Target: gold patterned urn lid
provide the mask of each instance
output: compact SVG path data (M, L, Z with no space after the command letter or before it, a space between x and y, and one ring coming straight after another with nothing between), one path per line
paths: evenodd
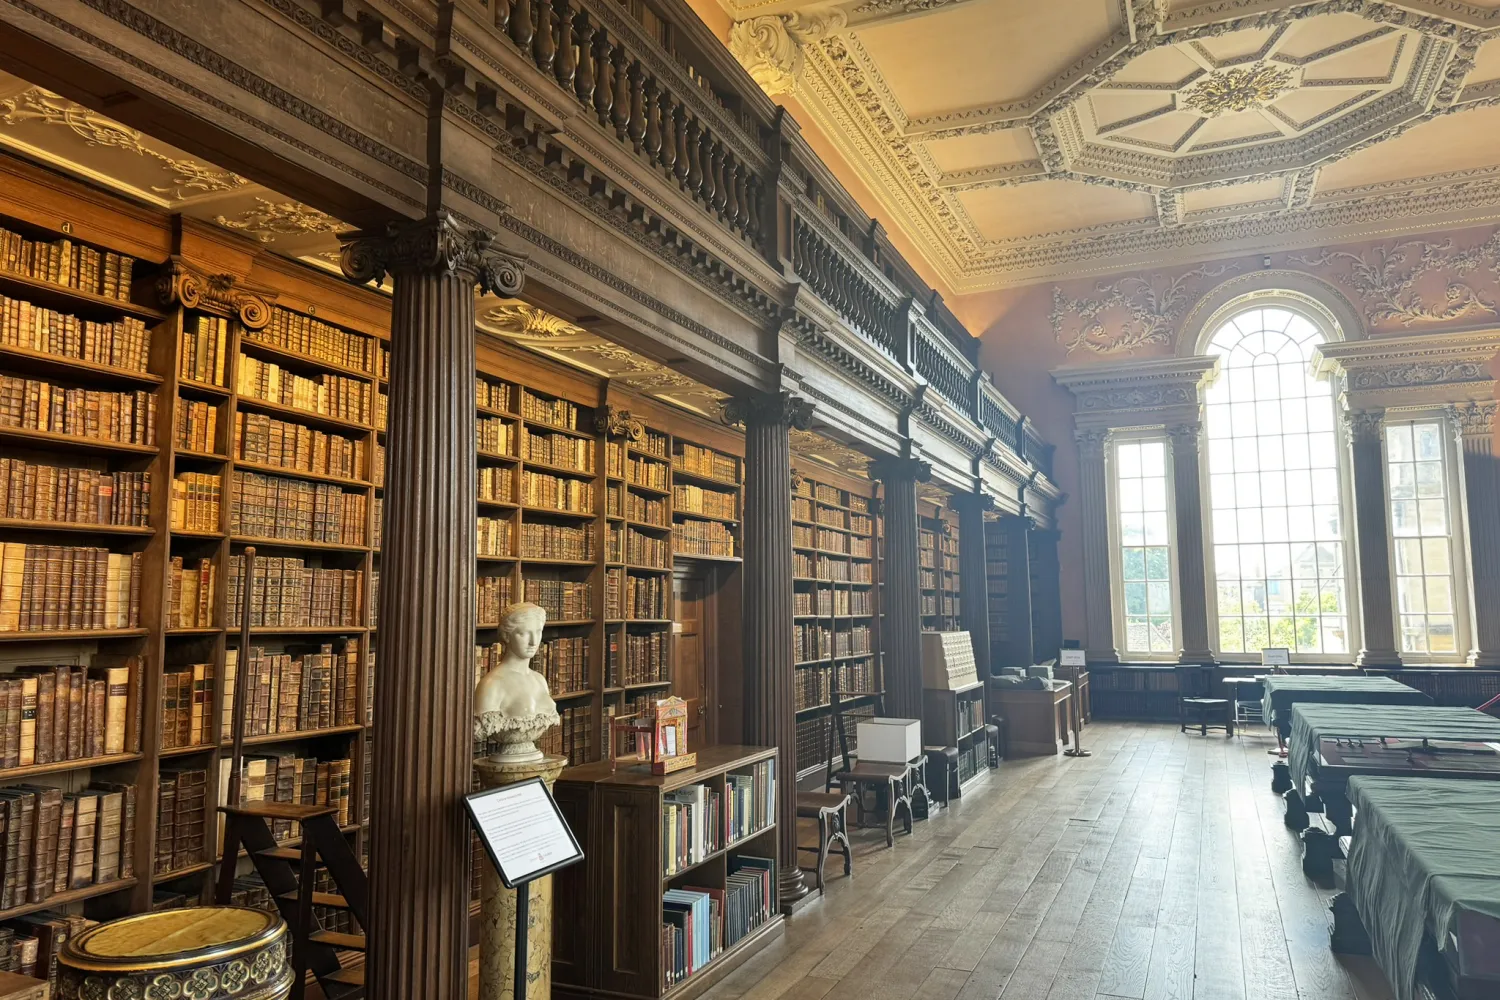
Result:
M60 964L80 970L110 972L192 968L262 950L286 936L286 924L274 913L238 906L211 906L168 910L123 918L93 927L65 943L59 955Z

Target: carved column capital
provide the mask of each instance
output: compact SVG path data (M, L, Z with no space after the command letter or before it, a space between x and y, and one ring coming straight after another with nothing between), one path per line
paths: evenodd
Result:
M813 403L786 390L773 393L752 393L730 398L723 403L722 420L726 425L753 424L770 425L780 423L799 430L810 430L814 408Z
M957 493L950 496L950 506L959 511L963 512L973 509L981 513L996 509L995 497L988 493L979 490L979 492Z
M1073 435L1080 454L1080 459L1087 460L1102 460L1111 436L1111 430L1107 428L1088 428L1076 430Z
M1382 407L1372 409L1346 410L1343 415L1354 443L1378 442L1382 431L1385 413Z
M169 307L177 303L187 309L197 309L237 318L246 329L257 330L266 326L270 318L268 299L265 295L237 287L237 278L227 274L208 274L185 262L181 257L174 255L166 263L157 279L157 294L162 305Z
M1167 434L1175 450L1186 447L1197 448L1201 437L1202 425L1196 422L1173 425L1166 427Z
M624 437L632 441L640 441L644 436L644 425L642 421L633 417L631 411L607 403L595 416L595 431L615 437Z
M1019 514L1002 514L999 519L1002 526L1014 532L1031 532L1037 528L1038 521L1029 514L1023 513Z
M524 280L525 257L511 253L497 246L489 233L460 226L450 214L443 212L421 220L390 222L382 232L362 231L342 238L341 266L345 276L356 283L379 282L386 274L413 273L448 273L468 278L485 291L501 295L515 295L521 290Z
M730 51L763 90L772 97L797 90L804 64L803 47L846 29L848 25L848 15L844 10L836 8L822 11L795 11L787 14L759 16L736 22L731 28L727 42Z
M931 464L923 459L889 456L870 461L869 473L872 477L888 482L895 480L905 480L924 483L930 480L931 472Z
M1455 405L1447 409L1452 424L1463 442L1474 441L1483 445L1484 450L1488 451L1491 446L1497 412L1500 412L1500 401L1492 400L1484 400Z

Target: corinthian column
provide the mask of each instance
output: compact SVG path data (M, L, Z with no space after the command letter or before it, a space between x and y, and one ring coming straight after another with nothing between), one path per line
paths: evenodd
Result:
M963 629L969 632L979 679L987 680L991 674L990 659L989 601L984 533L986 529L984 513L995 505L992 496L982 493L955 494L951 502L960 515L959 529L960 621Z
M345 243L342 262L345 275L361 284L391 274L393 286L385 512L380 599L380 698L376 700L369 902L367 984L370 1000L462 1000L468 989L469 834L461 799L469 791L472 725L476 470L474 424L475 286L510 296L520 291L524 261L493 247L487 234L460 229L450 216L441 215L413 223L393 224L383 233L359 233Z
M1471 578L1475 613L1471 659L1475 666L1494 668L1500 665L1500 595L1500 485L1497 481L1493 445L1494 421L1500 402L1485 400L1460 405L1454 408L1462 446Z
M747 731L755 744L778 747L777 815L779 855L778 891L784 909L808 892L799 866L796 833L796 786L797 760L794 685L792 563L792 520L789 428L807 429L811 424L812 404L786 391L733 398L725 406L724 421L745 426L745 465L743 547L743 618L746 671Z
M1106 455L1110 434L1109 429L1083 429L1075 432L1079 455L1086 626L1086 655L1090 664L1118 662L1112 620L1108 493L1108 467Z
M1200 469L1200 423L1194 422L1168 427L1168 433L1171 443L1180 611L1181 646L1179 658L1181 663L1204 664L1213 663L1207 607L1206 573Z
M1394 612L1389 551L1388 504L1382 443L1384 409L1365 409L1346 412L1351 442L1362 619L1363 647L1356 661L1359 666L1400 666L1400 658L1395 646Z
M920 659L921 614L919 582L918 527L916 509L916 484L930 478L930 464L919 459L886 457L870 463L870 474L882 481L884 492L884 523L885 543L881 610L885 616L882 629L888 710L893 717L921 720L923 699Z

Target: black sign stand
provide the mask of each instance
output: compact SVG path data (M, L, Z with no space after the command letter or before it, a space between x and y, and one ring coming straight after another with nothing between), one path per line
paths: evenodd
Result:
M583 853L545 784L539 776L521 782L475 793L465 797L465 806L475 829L504 886L516 892L516 933L514 979L514 1000L527 1000L528 989L527 974L528 957L529 889L532 882L583 859ZM499 795L536 795L526 786L538 785L555 818L558 838L566 837L566 843L553 845L565 847L567 853L543 868L526 870L513 879L492 838L493 831L487 828L476 809L476 803L483 804L485 799Z

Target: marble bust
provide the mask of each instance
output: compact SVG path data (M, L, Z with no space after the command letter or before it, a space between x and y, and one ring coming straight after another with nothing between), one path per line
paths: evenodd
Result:
M476 739L498 738L502 744L500 751L491 759L516 763L539 760L544 756L533 742L560 719L546 679L541 673L531 669L530 664L540 645L546 620L546 610L535 603L520 603L507 608L500 621L500 635L504 653L502 660L477 683L474 696L474 734Z

